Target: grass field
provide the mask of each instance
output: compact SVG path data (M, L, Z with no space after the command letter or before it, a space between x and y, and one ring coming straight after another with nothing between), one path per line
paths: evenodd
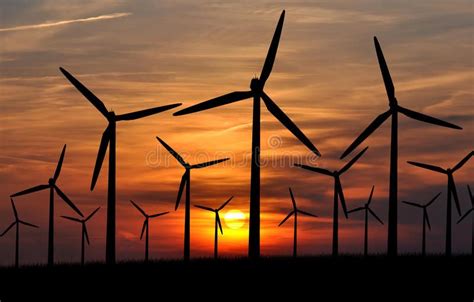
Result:
M387 301L395 299L405 301L414 294L423 295L422 301L429 301L428 297L438 298L443 297L440 301L473 301L474 294L473 269L473 256L456 256L448 258L441 256L433 256L403 255L393 259L382 256L371 256L367 258L343 255L339 257L321 256L302 257L297 259L282 257L267 257L255 262L245 258L225 259L194 259L187 263L177 260L144 262L126 261L110 266L100 263L91 263L83 266L68 264L59 264L51 269L41 265L23 267L18 270L11 268L0 268L1 283L0 294L0 301L32 301L20 298L32 295L40 299L56 297L64 301L74 300L89 301L87 297L91 295L133 297L133 301L142 301L141 297L151 296L153 301L171 301L169 294L179 301L183 297L225 301L226 297L239 300L246 300L251 295L262 297L264 302L271 297L279 298L287 296L290 300L331 301L361 297L371 300ZM68 299L64 299L64 293L72 293Z

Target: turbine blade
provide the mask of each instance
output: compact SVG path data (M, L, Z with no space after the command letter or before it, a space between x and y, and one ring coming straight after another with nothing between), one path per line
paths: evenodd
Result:
M79 219L73 217L67 216L59 216L65 219L81 223L83 222Z
M425 206L426 207L430 206L441 194L441 192L439 192L436 196L431 199Z
M144 232L145 232L145 228L149 226L146 225L148 224L148 220L145 220L143 224L142 230L141 231L140 240L142 240Z
M88 227L84 226L84 232L86 240L88 245L90 245L90 243L88 233L87 228Z
M373 194L375 186L373 185L371 190L367 204L367 205L371 205L370 204L372 201Z
M106 117L108 116L108 111L102 101L98 98L87 88L74 77L67 71L61 67L59 69L64 75L76 88L78 90L83 94L83 96L87 98L96 108L100 112Z
M353 142L344 152L340 157L340 159L342 159L352 152L355 148L356 148L382 124L383 124L392 113L391 109L389 109L389 110L381 114L376 118L373 121Z
M13 211L14 212L15 220L19 220L18 215L18 213L16 207L12 198L10 198Z
M82 217L83 217L83 214L81 212L73 203L56 185L54 185L54 188L59 196L78 214Z
M346 203L343 191L342 185L339 178L336 178L336 185L338 188L337 190L339 194L340 200L346 219L348 218Z
M415 166L430 170L441 173L446 174L446 170L440 167L428 164L420 163L419 162L407 161L407 163L408 163Z
M431 231L430 217L429 219L428 214L427 212L425 216L426 224L428 225L428 229Z
M24 225L36 228L38 228L40 227L34 224L29 223L21 220L19 220L19 224L20 223Z
M146 217L147 216L143 209L136 204L133 200L130 200L130 201L133 205L142 215Z
M254 93L251 91L235 91L206 101L196 104L176 112L172 115L178 116L197 112L217 107L229 104L235 102L253 97Z
M153 218L165 215L169 213L170 212L161 212L163 213L159 213L148 216L151 218Z
M99 147L95 165L93 172L93 176L92 177L90 190L93 191L97 181L101 168L110 140L112 135L110 125L104 130Z
M318 156L322 155L309 139L283 111L272 101L268 95L263 92L262 91L261 96L269 112L295 136L299 140L310 150Z
M383 225L384 225L383 221L378 217L372 209L368 208L368 210L372 216L376 219Z
M221 223L220 217L218 211L216 214L217 223L219 227L221 233L223 236L223 229Z
M401 113L405 115L410 118L424 122L432 124L449 128L457 129L461 130L462 128L456 125L436 118L417 112L408 109L400 106L397 106L397 110Z
M339 174L343 174L344 173L349 169L350 169L355 162L365 153L368 148L369 147L366 147L360 152L351 160L339 171Z
M388 67L386 62L380 45L378 41L377 37L374 36L374 42L376 50L376 52L379 64L387 94L387 95L390 100L394 99L395 95L395 91L394 87Z
M215 210L209 207L198 205L194 205L195 207L205 210L213 212L215 212Z
M202 168L210 166L226 161L230 159L231 158L222 158L224 159L220 159L211 161L198 164L194 165L191 166L192 169L195 169Z
M405 204L421 208L423 208L423 206L419 204L413 202L407 201L402 201L402 203L406 203Z
M14 197L23 195L39 191L50 188L49 187L49 185L43 184L45 185L40 185L24 190L11 195L10 197Z
M57 167L54 174L53 179L56 181L58 178L59 177L62 166L63 161L64 159L66 148L66 143L63 148L58 162Z
M180 164L185 167L186 167L187 164L181 156L173 149L166 143L161 139L158 137L156 137L157 139L173 157L175 157Z
M175 211L178 209L180 202L183 191L187 181L188 181L187 179L188 171L186 171L183 175L181 180L179 188L176 202L175 207Z
M260 79L263 83L264 84L270 75L276 56L277 51L282 30L285 14L285 10L282 11L282 12L273 36L265 61L264 65L261 72Z
M468 155L463 158L452 170L454 172L459 169L474 155L474 151L471 151Z
M217 210L218 211L222 210L226 205L227 207L227 205L233 198L233 196L231 196L225 203L220 206Z
M474 208L469 209L458 221L457 224L458 224L464 220L472 211L473 213Z
M456 185L454 179L454 178L451 173L448 177L448 181L452 182L451 183L451 191L453 195L453 198L455 202L456 208L458 212L459 216L461 216L461 210L458 196L457 191Z
M295 167L299 167L310 171L326 175L330 176L334 176L333 172L329 171L329 170L317 167L315 167L304 165L298 164L294 164Z
M295 200L293 193L291 189L291 187L289 187L289 190L291 198L294 211L298 210L297 209L296 203Z
M359 207L348 211L348 213L352 213L360 211L365 209L365 207Z
M100 207L97 208L84 220L87 221L93 217L100 209Z
M280 226L286 222L295 212L293 211L291 211L280 223L278 226Z
M0 234L0 237L3 237L14 225L18 222L16 221L14 222L6 228L3 232L3 233Z
M298 209L297 211L302 214L308 216L314 217L318 217L317 215L309 213L310 212L303 211Z
M152 115L172 109L181 105L181 103L174 103L176 104L171 104L152 108L138 111L119 115L115 116L117 121L132 120L143 118Z

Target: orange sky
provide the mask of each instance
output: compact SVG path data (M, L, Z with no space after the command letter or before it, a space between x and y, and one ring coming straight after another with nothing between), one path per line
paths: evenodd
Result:
M58 66L65 67L103 100L108 108L120 113L177 102L188 105L235 90L247 90L251 78L260 72L266 52L281 10L286 8L286 17L275 66L266 86L267 93L295 122L324 155L315 163L333 170L343 166L338 157L371 120L387 108L387 101L372 42L373 35L377 35L383 47L401 105L461 125L465 130L455 131L400 118L399 198L423 202L443 190L442 195L430 211L433 229L428 235L428 251L441 251L444 245L445 178L405 164L407 160L423 161L447 167L456 163L473 148L474 127L473 86L473 38L472 4L468 1L407 1L399 2L367 0L359 3L299 1L282 5L269 1L246 1L234 4L211 1L6 1L0 3L0 107L3 114L0 130L0 229L7 227L13 219L8 196L15 192L46 181L53 174L63 143L69 145L58 185L87 214L98 206L104 207L89 224L91 243L86 252L87 259L100 260L104 258L105 235L106 161L94 192L88 191L98 146L106 121L60 74ZM249 167L251 128L251 102L245 101L193 115L173 118L172 111L137 121L119 123L117 130L117 253L119 259L138 259L143 257L144 242L138 240L143 218L127 201L132 198L150 212L172 211L169 215L152 220L150 228L151 258L177 258L182 256L183 208L172 212L183 169L163 150L154 137L158 135L192 163L224 156L231 156L231 162L192 172L192 203L217 207L231 195L236 196L226 210L239 209L248 215ZM332 179L290 167L294 161L311 159L308 151L262 107L262 160L268 163L262 170L262 254L291 254L292 221L279 228L278 224L292 208L287 187L292 186L299 206L320 216L316 219L303 217L299 222L300 254L329 253L331 245ZM368 139L369 151L342 179L349 208L362 205L375 183L374 209L385 222L387 215L389 122ZM22 229L22 263L46 262L48 192L16 198L20 214L26 220L41 226L39 230ZM192 208L191 257L212 256L214 219L211 213ZM421 212L399 205L399 245L402 252L416 252L420 249ZM79 261L80 226L57 218L56 223L56 252L58 261ZM342 252L362 252L363 217L361 213L340 221L340 247ZM220 240L221 255L245 255L247 251L247 227L246 223L240 231L225 228ZM466 185L472 177L472 161L455 175L463 211L469 207ZM384 253L386 246L386 228L371 220L370 250ZM470 246L470 224L454 226L454 251L467 251ZM0 239L0 264L12 264L14 232ZM57 216L74 214L61 201L57 200Z

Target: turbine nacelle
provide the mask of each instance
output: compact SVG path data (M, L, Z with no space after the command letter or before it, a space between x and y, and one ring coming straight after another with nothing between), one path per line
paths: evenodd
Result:
M54 186L56 181L54 180L56 179L50 178L49 177L48 183L50 186Z
M253 93L259 93L263 91L263 88L264 84L259 78L255 77L251 80L250 85L250 87Z
M114 111L109 111L106 116L105 116L108 121L111 122L115 122L116 120L116 115Z

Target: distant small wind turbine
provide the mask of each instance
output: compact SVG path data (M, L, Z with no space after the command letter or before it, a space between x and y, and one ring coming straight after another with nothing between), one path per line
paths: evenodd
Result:
M338 212L339 198L341 203L345 217L348 218L346 204L341 181L340 176L350 169L353 164L365 153L368 148L368 146L360 152L341 169L332 172L326 169L304 165L299 164L295 164L295 166L314 172L330 176L334 178L334 194L333 217L333 234L332 255L337 257L338 253Z
M48 265L51 266L54 264L54 190L59 195L64 202L68 205L78 214L82 217L84 216L81 212L72 202L60 189L56 184L58 178L60 174L65 154L66 149L66 145L64 145L53 177L48 180L48 184L42 184L16 193L10 196L13 197L19 196L47 189L50 189L49 218L48 246Z
M158 140L177 161L185 168L185 172L182 176L179 188L175 209L176 211L178 208L185 185L186 187L185 214L184 246L184 260L187 261L190 259L190 217L191 199L190 190L191 182L191 178L190 174L192 169L197 169L206 167L210 166L229 160L229 158L225 158L197 164L191 165L185 161L180 155L161 139L157 137Z
M474 155L474 151L472 151L466 156L452 168L445 169L438 166L416 162L408 161L409 164L425 169L444 174L447 176L447 198L446 221L446 230L445 253L449 257L452 253L452 215L451 213L452 209L452 205L451 196L454 199L457 211L460 217L461 215L461 210L458 196L455 183L453 174L458 170Z
M431 227L427 210L428 207L440 196L441 192L440 192L427 203L424 205L408 201L402 201L402 202L411 206L417 207L423 209L423 218L422 239L422 255L425 256L426 254L426 226L428 226L428 229L431 230Z
M16 226L16 232L15 251L15 268L19 268L19 241L20 227L19 229L20 224L36 228L40 228L38 226L24 221L19 219L18 214L13 199L10 198L12 207L14 213L15 221L9 226L8 226L4 232L0 234L0 237L2 237L11 229L15 226Z
M397 237L398 205L398 200L397 196L398 192L398 115L400 113L412 119L440 126L456 129L462 129L461 127L444 121L400 106L395 96L395 90L388 67L386 62L380 44L375 36L374 41L378 60L389 102L389 110L379 115L354 141L344 152L341 156L341 160L353 151L391 116L391 134L390 157L389 203L388 224L388 256L397 256Z
M279 227L287 221L290 217L294 215L294 228L293 253L293 257L296 258L297 256L297 223L298 213L309 216L313 217L317 217L319 216L301 210L297 207L295 199L292 191L290 187L289 189L290 195L292 200L293 210L280 222Z
M90 243L89 238L87 230L86 223L89 220L99 211L100 207L96 208L91 214L84 219L81 219L68 216L61 216L62 218L76 222L81 223L82 228L81 233L81 265L83 266L85 262L85 241L86 239L88 246Z
M369 212L381 225L385 224L383 222L375 213L370 207L370 206L372 199L374 190L374 186L373 186L369 196L368 201L363 207L359 207L352 210L348 211L348 213L352 213L364 210L365 214L365 220L364 241L364 256L367 257L368 253L368 220Z
M276 56L283 25L285 15L285 11L283 10L280 17L265 60L261 73L260 78L253 78L250 83L250 91L237 91L208 100L186 108L175 113L176 116L193 113L213 108L248 99L253 99L252 142L250 205L249 230L249 240L248 253L250 258L258 258L260 255L260 138L261 98L269 112L311 151L317 155L321 156L320 152L306 136L296 125L264 91L264 86L270 75L273 67Z
M458 220L457 224L458 224L464 220L470 213L471 215L472 231L471 235L472 233L471 245L472 243L471 252L472 256L474 256L474 214L472 214L474 210L474 197L472 193L469 185L467 186L470 198L471 206L471 208Z
M213 209L209 207L199 205L195 205L195 207L215 213L215 226L214 247L214 259L218 259L218 228L219 228L222 235L223 235L223 230L219 214L219 211L223 209L233 198L233 196L226 201L226 202L222 204L219 208Z
M115 251L116 221L116 123L119 121L128 121L142 118L166 111L181 105L181 103L171 104L124 114L116 115L114 111L108 111L104 103L87 88L66 70L60 67L60 70L64 75L75 87L107 120L108 124L102 136L93 173L90 190L92 191L96 184L108 146L109 148L108 182L107 205L107 218L106 241L106 264L114 264L116 255Z
M170 212L164 212L151 215L146 214L146 212L133 201L131 199L130 201L133 205L145 218L141 232L140 239L141 240L142 240L144 232L145 232L145 262L148 262L149 256L149 219L151 218L155 218L164 215L168 214Z

